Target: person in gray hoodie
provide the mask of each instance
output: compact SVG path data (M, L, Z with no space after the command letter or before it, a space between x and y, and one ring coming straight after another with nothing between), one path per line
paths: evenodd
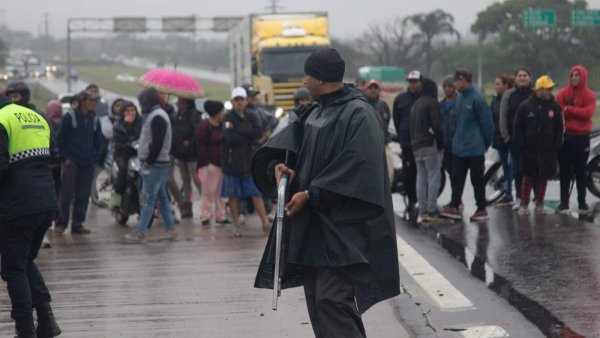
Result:
M170 120L166 112L161 108L159 92L153 88L146 88L140 93L138 98L144 117L139 142L138 157L142 165L141 215L137 228L122 238L125 243L144 243L148 226L153 216L157 200L159 203L160 211L165 223L166 231L159 241L174 241L177 236L165 185L166 178L170 163L170 155L172 134Z
M437 84L432 80L427 78L423 78L421 96L417 99L410 112L410 132L411 146L415 157L417 168L417 182L416 186L418 202L422 219L425 222L433 221L438 219L438 213L437 199L440 185L443 154L443 148L442 117L437 97L438 93Z

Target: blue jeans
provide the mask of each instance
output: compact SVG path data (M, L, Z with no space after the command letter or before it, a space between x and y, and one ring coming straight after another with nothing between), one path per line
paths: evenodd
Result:
M142 193L140 197L141 203L141 213L140 220L138 224L138 230L143 233L147 231L149 223L152 218L156 204L157 199L158 200L161 214L165 223L166 230L171 230L175 228L175 225L171 211L169 200L166 191L165 182L169 166L154 166L149 168L149 173L142 174Z
M514 160L510 154L510 150L508 146L502 147L497 149L499 154L502 167L504 174L505 183L506 187L506 196L512 197L513 170L513 166ZM517 193L517 199L519 196Z

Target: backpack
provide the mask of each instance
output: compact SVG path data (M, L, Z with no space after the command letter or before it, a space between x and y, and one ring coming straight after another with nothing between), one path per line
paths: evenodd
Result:
M75 115L75 111L73 109L70 109L67 111L67 115L69 115L71 119L71 125L73 129L76 129L77 127L77 120ZM97 115L94 116L93 125L93 131L95 132L97 129L99 123L99 119Z

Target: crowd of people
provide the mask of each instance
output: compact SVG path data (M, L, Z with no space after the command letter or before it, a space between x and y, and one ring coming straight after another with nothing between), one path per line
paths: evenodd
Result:
M231 90L231 109L226 112L224 102L205 100L201 113L194 100L181 97L171 106L166 95L153 88L144 88L138 96L140 112L136 103L118 97L107 104L101 100L98 86L92 84L75 96L66 110L58 100L49 101L44 113L30 103L30 91L25 83L11 83L0 98L0 169L3 192L0 196L2 278L7 281L11 299L28 299L28 303L13 303L12 317L16 320L17 334L34 335L32 308L38 312L38 331L51 337L61 334L51 309L49 293L33 261L54 216L54 232L62 235L69 227L73 236L91 233L85 222L95 170L106 163L115 187L109 208L120 209L130 186L129 163L132 158L139 160L141 181L137 226L121 239L126 243L145 243L151 220L160 214L166 229L157 241L177 240L176 215L193 218L193 188L200 192L200 225L231 224L234 237L242 236L243 215L255 210L265 233L270 235L272 200L262 194L253 177L253 156L260 147L278 154L294 143L295 166L280 158L265 164L264 181L278 181L284 173L291 176L291 198L285 208L291 222L285 287L304 285L308 309L316 336L327 336L342 329L357 336L366 336L360 315L376 302L398 295L398 267L390 189L394 174L394 158L390 145L393 141L400 143L408 210L417 210L424 222L435 222L441 217L462 220L462 197L467 175L471 177L477 209L469 219L474 222L488 220L484 182L485 154L491 146L498 151L504 173L505 195L496 206L514 206L520 215L527 215L533 189L536 212L543 213L547 180L559 177L561 194L557 212L569 211L570 183L575 176L579 213L587 213L585 177L596 97L587 85L587 70L581 66L571 68L568 85L554 96L555 82L546 74L533 81L530 69L518 68L513 76L499 73L495 82L495 95L489 104L472 83L473 74L463 67L442 81L443 99L438 102L438 83L415 70L407 74L408 90L395 98L391 109L381 96L383 85L377 81L360 82L359 89L342 84L346 64L335 49L325 48L314 51L305 63L305 86L296 90L293 127L302 126L301 138L277 132L283 124L257 102L259 91L247 84ZM256 287L272 287L273 241L269 241L256 278ZM440 211L437 198L444 170L450 174L452 198ZM391 121L396 134L388 132ZM226 205L230 210L231 220L227 218Z
M484 177L486 152L490 146L498 151L504 175L504 196L496 203L496 207L511 206L521 215L527 215L533 189L536 213L545 213L544 200L548 180L558 178L560 182L560 203L556 209L558 213L569 212L571 182L575 176L579 214L584 215L590 212L586 199L586 167L590 149L590 133L592 129L592 117L596 109L596 95L587 86L587 70L582 66L575 66L569 72L569 84L554 95L555 83L547 74L533 80L531 71L526 68L518 68L513 75L499 74L495 80L495 95L488 104L472 83L473 74L468 69L458 69L453 76L445 78L442 83L444 97L438 104L437 83L415 70L407 75L408 90L395 98L393 105L393 119L402 153L403 181L408 200L407 211L417 210L423 222L435 222L441 217L462 220L462 197L466 176L469 171L477 208L470 221L484 221L488 219ZM451 180L452 198L440 211L437 204L442 172L447 171Z
M127 242L143 242L148 226L155 214L162 215L166 224L165 241L177 238L174 224L181 218L193 217L192 199L194 186L200 195L200 222L203 226L233 224L234 236L240 236L245 213L256 210L265 233L269 231L272 218L272 200L262 197L251 177L252 154L279 128L276 118L257 102L259 92L248 83L233 89L231 96L232 109L226 112L223 102L206 100L201 113L193 99L178 98L173 106L165 101L166 96L155 90L144 89L138 97L141 113L134 103L118 97L107 104L100 98L98 86L92 84L72 98L68 109L64 109L58 100L49 101L44 113L30 103L30 91L25 83L12 83L4 94L14 102L38 111L47 118L52 127L56 153L51 164L60 211L53 230L61 235L71 225L71 234L87 234L91 230L84 226L94 173L98 166L106 166L113 177L114 190L109 207L118 208L127 186L128 159L136 156L142 161L144 182L141 193L139 226L122 239ZM470 173L477 209L469 220L482 221L488 218L484 184L485 154L490 146L498 151L505 179L505 194L495 206L512 206L521 214L527 214L532 189L535 193L535 211L544 212L544 198L547 180L560 178L560 203L556 212L568 211L571 183L575 176L580 214L590 211L586 201L586 162L589 154L591 121L596 105L596 95L587 87L587 70L579 65L571 70L569 84L554 97L555 83L546 75L533 81L530 69L518 68L513 75L499 74L495 81L495 94L488 104L472 83L472 73L465 68L442 80L443 99L438 103L438 83L415 70L409 73L407 90L396 97L391 109L381 96L383 84L375 80L356 82L365 99L377 114L384 137L389 181L394 179L394 160L390 145L393 140L400 144L404 186L408 200L407 211L417 211L425 223L443 218L462 219L462 198L466 177ZM438 207L438 192L444 171L449 174L452 192L451 199L442 209ZM295 94L296 106L313 102L303 86ZM390 120L395 128L395 136L389 129ZM226 206L230 209L231 221L227 217Z

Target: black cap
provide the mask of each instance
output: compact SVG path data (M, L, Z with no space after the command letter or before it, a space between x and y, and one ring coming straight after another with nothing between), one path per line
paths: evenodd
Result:
M97 100L98 98L90 93L86 91L81 91L77 96L78 101L81 102L85 101L86 100Z
M204 103L204 109L208 115L212 117L216 115L224 109L224 105L222 102L213 100L206 100Z
M250 84L246 83L244 84L241 85L241 86L246 92L248 97L252 97L257 95L261 92L258 90Z
M307 59L304 68L304 73L316 79L326 82L342 82L345 71L345 62L337 50L332 48L319 48L312 53Z

